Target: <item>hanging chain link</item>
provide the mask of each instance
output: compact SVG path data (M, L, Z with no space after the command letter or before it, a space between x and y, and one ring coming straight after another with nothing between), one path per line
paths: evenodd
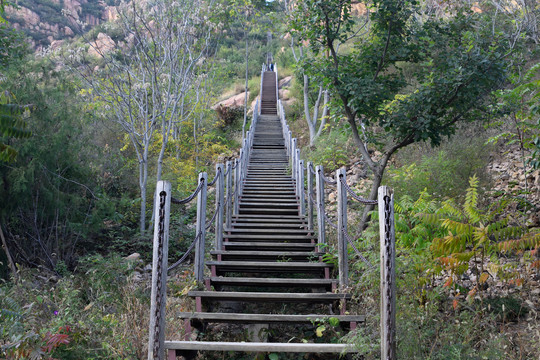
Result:
M213 223L221 206L221 202L218 201L218 206L217 206L215 211L213 215L209 221L205 224L205 230L208 230Z
M186 251L182 257L176 262L170 266L168 267L167 271L170 272L184 262L193 249L198 240L202 234L202 232L199 232L188 249Z
M363 204L368 205L375 205L378 203L377 200L371 200L363 198L356 194L352 188L347 184L345 179L341 178L340 180L342 185L344 186L347 191L354 199Z
M332 185L336 185L337 184L337 180L333 180L332 178L328 178L323 175L325 174L320 174L322 175L321 177L325 183Z
M208 182L208 186L212 186L216 183L219 176L221 172L221 167L219 167L213 180L209 183Z
M338 225L337 225L331 221L331 219L327 216L326 212L324 212L324 216L326 223L327 223L333 227L333 228L338 229Z
M314 168L313 167L312 163L310 162L308 166L310 172L314 175L316 175L316 172Z
M392 301L390 301L392 294L393 283L392 282L392 273L394 272L392 260L393 256L392 252L391 233L391 208L390 210L391 198L388 196L384 196L384 234L385 238L384 240L386 256L385 262L386 274L386 282L387 286L385 295L387 300L385 310L387 315L386 320L386 325L387 329L391 329L392 324L392 320L394 316L392 306ZM393 334L387 337L387 342L386 347L387 351L386 358L390 359L394 359L393 349L392 345L393 339Z
M202 188L204 181L201 181L196 189L191 195L184 199L180 200L173 197L171 197L171 202L175 204L184 204L189 202L194 199Z
M156 287L156 304L154 316L155 320L154 334L153 353L154 359L159 358L161 331L161 319L162 311L161 313L163 299L162 292L164 274L162 265L164 261L163 257L165 229L165 206L167 193L163 191L158 195L160 196L159 211L158 236L157 263L156 272L157 276Z
M370 269L370 270L374 270L375 268L361 253L358 249L354 243L354 242L350 237L347 231L343 228L342 230L344 235L346 239L353 249L357 255Z

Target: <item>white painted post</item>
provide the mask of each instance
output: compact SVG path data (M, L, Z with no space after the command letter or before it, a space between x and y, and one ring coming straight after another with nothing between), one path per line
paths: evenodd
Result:
M292 138L292 142L291 161L291 172L292 178L296 180L296 153L296 138L294 138L293 140ZM296 195L298 196L298 192Z
M231 161L227 161L226 164L226 170L227 174L226 181L226 225L225 225L227 229L230 229L231 225L232 217L232 177L233 179L232 171L233 173Z
M171 194L171 184L166 181L158 181L156 189L154 210L156 208L154 226L153 251L150 321L148 355L148 360L163 360L165 352L164 346L165 336L165 317L166 295L166 288L168 261L168 246Z
M395 308L396 294L395 269L395 240L394 213L393 192L388 186L381 186L378 190L378 199L380 234L380 241L381 277L380 282L381 298L381 359L386 360L396 360L396 312Z
M320 244L326 244L325 237L324 201L325 197L324 190L324 181L322 177L324 176L323 167L320 165L316 167L316 192L317 208L318 242Z
M313 187L313 175L310 169L314 166L313 165L312 162L308 162L307 171L307 194L308 198L306 199L307 203L308 228L309 230L313 230L313 218L314 216L312 199Z
M289 145L288 148L288 154L291 159L293 152L293 144L292 131L289 130L288 133L287 141Z
M244 139L244 157L242 167L242 173L241 184L240 188L241 190L241 194L243 191L244 183L247 176L247 167L249 159L250 153L250 148L251 146L247 139Z
M299 211L299 215L301 216L305 215L305 205L304 184L304 161L302 160L298 160L298 162L297 169L298 167L297 175L298 173L297 181L298 197L300 205ZM299 152L301 150L298 150L297 159L301 158L300 157Z
M215 222L215 250L221 250L223 242L223 225L224 203L224 168L223 164L216 164L216 173L218 176L216 183L216 213L217 211Z
M337 196L338 208L337 206L338 218L338 257L339 279L340 288L343 289L348 285L348 248L347 240L344 233L347 231L347 192L342 183L341 180L346 181L346 168L341 168L336 171L337 191Z
M195 236L199 236L198 240L195 246L195 277L198 283L202 285L204 278L204 266L205 244L206 222L206 212L207 190L207 173L203 172L199 174L199 183L203 184L197 198L197 213L196 232Z
M239 167L240 169L239 159L235 159L234 162L235 169L234 170L234 197L233 202L234 200L233 209L233 213L234 215L238 215L239 208L238 203L239 195L239 191L238 187L239 183ZM242 151L241 149L240 153L240 155Z

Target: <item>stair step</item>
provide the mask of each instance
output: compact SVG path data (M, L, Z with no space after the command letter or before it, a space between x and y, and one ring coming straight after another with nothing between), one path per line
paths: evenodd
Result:
M343 352L350 353L357 353L360 351L351 344L315 343L275 343L253 342L215 342L193 341L165 341L165 349L178 350L176 355L181 356L183 350L225 351L252 352L277 352L300 353L334 353L338 354Z
M207 261L206 264L209 267L215 267L218 274L229 272L252 273L274 273L278 272L283 273L309 273L322 274L325 268L332 268L334 265L320 262L309 262L287 261L283 262L275 261Z
M327 321L331 318L338 319L340 323L361 322L365 322L365 316L361 315L336 315L314 314L298 315L276 314L256 314L234 313L222 313L200 312L191 313L187 312L178 313L178 318L189 320L197 320L218 323L303 323L317 323Z
M224 231L231 234L229 234L229 235L241 233L245 234L246 233L266 233L270 232L272 234L303 234L307 236L309 231L305 229L274 229L276 228L270 229L258 229L248 228L250 229L225 228Z
M287 242L291 240L295 240L299 242L311 242L312 239L316 239L316 237L312 235L289 235L285 234L275 235L258 235L228 234L224 234L223 237L230 240L232 239L237 240L253 240L254 242L259 241L266 241L264 240L270 241L275 240L275 242Z
M318 259L323 253L306 252L298 251L234 251L217 250L211 251L211 255L216 256L220 255L222 260L226 261L231 260L231 261L246 260L265 260L269 261L286 260L292 259L296 261L307 261L311 259Z
M276 223L264 222L250 222L248 223L233 223L233 229L251 228L255 229L260 228L267 228L276 229ZM307 230L306 224L299 222L291 223L286 222L279 224L279 228L302 229Z
M270 250L274 250L279 249L283 251L298 251L303 250L310 251L315 250L316 244L308 243L304 243L292 242L288 243L272 242L235 242L225 241L223 244L224 249L229 250L253 250L258 249L259 251Z
M297 278L268 278L244 277L216 276L209 278L211 285L224 286L236 286L247 287L251 286L262 287L285 287L289 288L293 287L324 288L327 290L331 290L333 285L337 285L337 280L333 279L327 279L311 278L307 279Z
M190 291L187 296L194 297L199 297L203 299L214 300L234 301L251 302L255 302L259 301L264 302L270 301L293 302L320 303L325 303L345 299L350 299L352 295L343 293L287 293L243 292L202 291Z

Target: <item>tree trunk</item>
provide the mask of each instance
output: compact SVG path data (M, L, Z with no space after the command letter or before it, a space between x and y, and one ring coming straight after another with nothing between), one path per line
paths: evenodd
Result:
M316 119L312 119L310 114L309 103L309 80L308 76L304 74L303 77L303 90L304 110L304 114L308 126L310 139L310 146L313 146L316 131L315 128L315 123Z
M145 145L145 147L142 160L140 160L140 177L139 181L141 197L140 220L140 232L142 236L145 233L146 229L146 198L147 192L148 170L148 146L150 145Z
M379 168L378 172L374 172L374 176L372 185L369 197L370 200L374 200L377 199L378 193L378 189L381 184L384 172L384 168ZM363 212L359 228L361 232L367 227L367 223L370 219L369 213L374 209L374 205L366 205Z
M10 253L5 237L3 231L1 223L0 226L0 235L2 243L2 246L5 252L8 262L9 267L12 273L15 283L19 282L18 281L18 275L17 270Z

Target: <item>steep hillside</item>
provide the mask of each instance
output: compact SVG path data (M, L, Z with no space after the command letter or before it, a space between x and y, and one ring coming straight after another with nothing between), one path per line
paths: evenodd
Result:
M8 20L14 28L22 30L32 41L35 48L39 48L53 44L57 41L72 37L81 30L87 31L92 27L104 22L115 18L117 13L116 8L117 0L18 0L18 8L12 7L8 7L6 10Z

